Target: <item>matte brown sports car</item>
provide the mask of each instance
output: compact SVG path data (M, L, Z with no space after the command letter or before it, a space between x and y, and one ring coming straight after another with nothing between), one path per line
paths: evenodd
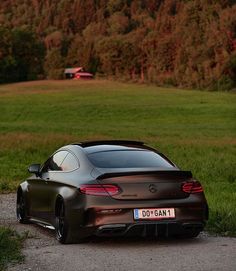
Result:
M17 217L19 222L23 223L34 222L48 227L55 228L57 239L62 243L70 243L79 242L92 235L105 236L136 235L147 236L173 236L196 237L203 229L208 217L208 207L201 184L193 178L191 172L181 170L165 156L156 150L145 145L141 142L131 141L99 141L97 142L86 142L65 146L56 151L42 166L34 164L29 167L29 172L34 175L21 183L17 192Z

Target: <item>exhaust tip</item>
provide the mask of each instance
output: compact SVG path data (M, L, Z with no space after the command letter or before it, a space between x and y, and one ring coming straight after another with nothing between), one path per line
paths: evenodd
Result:
M109 225L105 225L101 226L97 229L96 235L99 236L107 236L114 235L112 236L119 235L123 235L125 233L126 229L126 224L113 224Z

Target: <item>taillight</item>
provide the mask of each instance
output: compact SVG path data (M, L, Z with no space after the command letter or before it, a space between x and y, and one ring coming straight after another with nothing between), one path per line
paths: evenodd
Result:
M186 182L182 184L182 191L186 193L192 194L193 193L199 193L203 192L203 188L199 182L197 180L196 182L192 181L193 182Z
M115 185L110 185L106 184L102 185L90 184L84 184L86 185L81 185L79 189L81 193L89 195L104 196L113 196L119 193L119 188Z

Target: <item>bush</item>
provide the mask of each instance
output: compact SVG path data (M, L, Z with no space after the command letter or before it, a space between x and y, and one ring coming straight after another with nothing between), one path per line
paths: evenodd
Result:
M56 48L56 49L49 50L47 53L46 58L44 65L44 69L48 79L63 79L64 64L64 60L62 56L61 57L61 53L60 49Z
M16 232L8 228L0 227L0 271L1 271L5 270L8 263L13 262L18 262L23 260L23 257L20 251L22 243L23 238L19 236Z
M217 83L216 87L217 91L225 90L226 91L231 90L235 85L235 81L234 83L233 79L229 78L231 77L227 75L223 75L217 82Z
M48 71L47 78L49 79L53 79L57 80L65 78L64 77L64 69L52 69Z

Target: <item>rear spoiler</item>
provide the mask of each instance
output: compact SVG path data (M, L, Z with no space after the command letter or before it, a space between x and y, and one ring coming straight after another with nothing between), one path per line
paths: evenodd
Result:
M129 176L136 175L153 175L164 176L162 177L169 175L176 177L188 178L192 178L193 177L191 171L171 170L164 170L162 171L136 171L122 172L106 173L99 176L96 178L99 180L105 179L113 177Z
M78 145L84 148L98 145L117 145L115 144L122 145L126 145L143 146L144 144L145 143L140 141L124 140L100 140L98 141L88 141L76 143L71 144L74 145Z

